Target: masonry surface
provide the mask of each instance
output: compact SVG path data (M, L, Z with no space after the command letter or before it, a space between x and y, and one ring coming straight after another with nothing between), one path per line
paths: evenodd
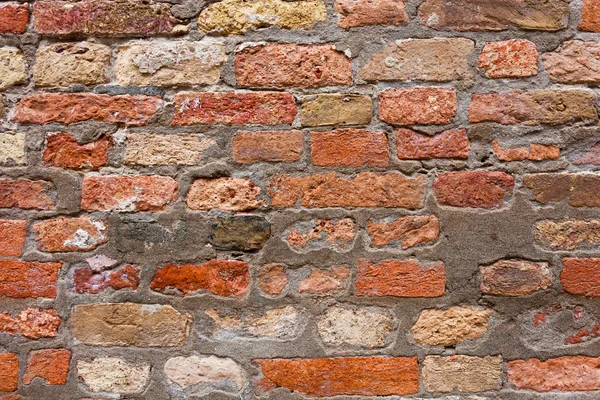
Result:
M92 0L0 2L0 400L202 399L207 400L393 399L494 400L600 400L600 0Z

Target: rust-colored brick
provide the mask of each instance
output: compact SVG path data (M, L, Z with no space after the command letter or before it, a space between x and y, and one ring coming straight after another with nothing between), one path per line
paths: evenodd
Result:
M505 204L505 199L511 195L514 184L514 178L506 173L500 172L468 171L447 173L439 176L434 183L433 187L437 201L441 204L456 207L487 208L495 208L500 207Z
M540 392L560 391L565 392L594 391L600 390L600 358L580 356L566 356L557 358L552 358L545 361L533 358L532 359L511 361L507 363L507 373L509 382L518 389L529 390Z
M435 88L415 88L413 89L391 89L379 93L379 97L380 119L391 124L396 125L435 124L449 124L457 114L457 102L456 93L453 89Z
M50 385L64 385L67 381L67 376L70 368L71 352L66 349L49 349L47 350L39 350L30 352L28 358L27 370L23 376L23 383L27 385L31 384L34 378L40 378L46 381Z
M19 298L56 298L56 287L58 276L58 272L63 265L60 263L42 263L11 260L0 260L0 296Z
M38 180L20 179L0 178L0 208L8 208L15 207L25 209L51 210L56 204L53 193L53 186L50 182Z
M292 131L260 131L256 132L244 131L238 133L232 139L232 150L235 161L242 164L246 164L258 162L291 162L298 161L301 157L303 146L302 131L290 130Z
M561 284L566 292L577 295L590 296L600 296L600 279L599 275L600 269L600 258L569 258L562 258L563 269L560 276Z
M7 257L17 257L21 255L25 244L26 236L27 221L23 220L0 220L0 256Z
M337 130L324 132L314 132L311 134L312 150L312 161L314 165L323 166L352 166L359 167L365 165L371 167L387 167L389 163L389 158L387 136L383 133L377 133L364 130L352 129Z
M16 391L18 387L19 369L19 364L18 359L16 355L11 353L0 354L0 391L9 392Z
M29 10L27 4L15 4L11 3L0 7L0 33L23 33L27 30L27 26L29 18Z
M96 141L84 144L79 144L75 138L63 132L48 135L46 148L43 154L43 160L47 165L51 165L63 168L78 169L82 168L97 169L106 165L108 158L108 151L112 146L112 139L106 136Z

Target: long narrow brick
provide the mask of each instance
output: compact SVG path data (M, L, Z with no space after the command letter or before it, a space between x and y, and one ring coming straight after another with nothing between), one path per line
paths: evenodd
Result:
M600 296L600 258L569 258L562 258L563 268L560 277L561 283L565 291L574 295L593 296Z
M62 263L43 263L12 260L0 260L0 296L15 298L55 298L57 294L57 288L58 272L62 266Z
M418 133L409 129L395 129L397 153L399 159L424 159L445 158L468 159L471 148L471 143L467 136L465 129L457 129L449 130L430 136Z
M8 208L15 207L25 209L32 209L49 210L53 208L56 204L53 191L54 187L50 182L38 180L20 179L0 178L0 208Z
M515 360L507 363L507 373L509 382L518 389L545 392L556 391L565 392L595 391L600 390L600 357L570 356L565 356L544 361L535 358L524 360Z
M258 132L246 131L238 132L232 139L232 151L234 160L238 163L244 164L260 162L291 162L298 161L301 156L303 148L303 136L301 131L293 130L288 131L256 131Z
M600 207L600 176L593 174L544 173L538 174L525 175L523 179L524 186L530 190L533 196L533 200L544 205L563 201L567 201L570 206L575 207Z
M426 88L396 89L385 90L379 93L379 115L380 119L391 124L398 125L433 124L448 124L453 120L457 112L457 101L455 89L435 88L428 87Z
M377 167L386 168L389 164L389 159L388 142L385 133L371 132L366 130L352 129L342 129L338 130L321 132L311 132L312 152L312 161L314 165L323 166L352 166L359 167L365 165L371 167Z

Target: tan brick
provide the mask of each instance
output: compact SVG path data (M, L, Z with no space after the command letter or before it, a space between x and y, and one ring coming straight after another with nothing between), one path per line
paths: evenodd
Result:
M13 163L16 165L22 165L26 163L25 152L25 133L8 132L0 133L0 164L8 164Z
M422 377L426 391L431 392L438 392L445 393L454 391L463 392L482 392L486 391L499 390L502 385L502 356L495 356L477 357L461 355L447 357L435 356L427 356L423 362L422 367Z
M23 84L27 82L25 58L21 50L11 47L2 47L0 50L0 90L5 90L13 86Z
M201 164L204 157L204 151L214 144L214 141L201 135L189 134L160 134L138 133L128 133L123 161L128 165L141 165L145 166L166 165L184 165L188 166Z
M205 210L218 209L226 211L245 211L259 208L262 204L258 197L261 190L250 179L242 178L217 178L215 179L198 179L193 182L187 196L187 204L189 209L196 210Z
M450 308L445 310L435 309L426 310L422 311L417 321L411 329L413 337L418 343L426 344L432 346L453 346L461 342L479 339L487 332L491 311L479 308L466 306L459 306Z
M367 96L348 94L320 94L313 97L306 97L303 102L301 109L301 122L302 126L336 126L359 125L365 125L371 122L373 114L373 104L371 98Z

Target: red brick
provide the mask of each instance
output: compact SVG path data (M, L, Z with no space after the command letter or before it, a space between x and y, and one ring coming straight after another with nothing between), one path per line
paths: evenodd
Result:
M10 392L18 390L19 364L16 354L8 353L0 354L0 391L6 392Z
M377 263L373 263L365 259L360 259L358 263L358 270L355 283L357 296L384 296L407 297L439 297L444 295L445 291L446 277L444 263L425 265L413 260L388 260Z
M451 122L456 115L457 109L457 102L456 93L453 89L435 88L414 88L410 89L390 89L379 93L380 120L396 125L431 124L447 124Z
M268 125L292 124L297 112L294 98L290 93L268 92L206 92L202 93L190 93L178 94L174 96L175 114L172 125L216 124L227 125L245 125L249 124Z
M23 123L46 124L55 122L66 124L71 124L83 121L90 120L99 122L120 123L137 126L146 125L149 119L159 110L163 103L158 97L121 95L116 96L93 94L67 94L54 93L50 94L38 94L27 96L20 100L16 107L13 118L17 122Z
M260 207L263 203L258 199L261 189L254 184L250 179L242 178L235 178L223 177L225 178L207 179L198 179L193 182L189 190L187 197L187 207L193 210L203 210L208 211L213 209L217 209L225 211L248 211Z
M514 39L501 42L487 42L484 47L478 61L478 66L483 70L488 78L515 78L532 76L538 74L538 66L539 56L535 44L527 40L519 39Z
M399 159L424 159L445 158L468 159L470 152L471 144L466 134L466 129L456 129L448 130L432 136L421 134L409 129L395 129L397 152Z
M568 200L568 204L573 207L600 207L600 176L589 174L544 173L540 174L525 175L523 179L524 186L531 190L535 200L542 204L548 204Z
M0 256L9 257L17 257L21 255L25 244L26 236L27 221L23 220L0 220Z
M245 164L259 162L291 162L298 161L301 157L303 146L303 136L301 131L292 130L290 131L246 131L238 132L232 139L232 149L234 160L238 163Z
M131 265L126 265L122 267L114 270L103 271L96 273L91 269L87 267L83 267L75 269L73 276L74 291L79 294L95 294L100 293L110 288L114 290L130 289L135 290L138 288L140 280L139 272L139 268Z
M485 294L501 296L508 296L512 297L529 295L539 290L546 289L552 285L552 276L547 263L523 261L524 260L501 260L491 265L480 266L481 280L480 291Z
M166 209L170 203L176 200L178 184L173 178L161 176L142 176L85 176L83 180L81 208L85 210L113 210L125 212L140 211L161 211Z
M157 271L151 284L151 289L157 291L165 293L169 293L175 290L180 292L184 295L192 295L200 291L205 291L220 296L241 296L245 294L248 288L250 281L250 275L247 263L239 261L217 260L213 260L201 265L186 265L180 266L172 265L168 265L162 268Z
M368 226L368 232L371 240L370 247L383 247L397 243L403 250L422 244L435 242L439 236L440 228L440 224L437 217L431 215L429 216L409 216L401 217L393 221L389 222L384 221L379 223L373 221L369 221Z
M16 298L56 298L56 285L58 277L58 272L63 265L60 263L42 263L12 260L0 260L0 296Z
M289 277L285 270L284 266L277 264L267 264L262 267L259 278L259 288L266 294L274 296L281 294L289 282Z
M88 216L82 216L78 218L71 218L61 217L54 219L48 220L34 224L32 229L37 235L38 248L42 251L51 252L86 251L92 250L108 241L105 235L106 226L103 221L93 219Z
M171 33L178 20L173 17L167 4L149 4L145 1L137 0L114 1L108 0L84 0L79 2L42 0L35 2L33 11L35 31L44 35L67 35L78 34L100 36L145 36Z
M569 13L569 0L556 0L552 1L542 0L505 0L500 2L495 0L426 0L419 6L419 18L421 23L431 28L452 31L495 31L504 30L512 27L531 30L556 31L567 27L565 22Z
M582 154L577 155L573 161L572 160L573 164L580 165L588 164L595 165L600 165L600 143L596 143L596 144Z
M587 41L575 40L563 42L561 47L552 52L544 53L542 57L544 67L553 82L568 84L596 84L600 83L600 72L596 66L600 58L600 41ZM598 10L600 13L600 6Z
M272 199L272 206L279 207L293 207L299 202L302 207L313 208L336 207L381 207L419 209L423 207L424 190L427 183L426 178L421 175L410 178L396 172L381 174L370 172L362 172L351 178L347 178L336 173L332 173L303 176L278 175L273 178L270 189L270 195Z
M245 87L267 87L271 88L286 87L314 87L352 85L352 60L342 52L333 49L333 44L317 44L303 45L283 43L254 44L252 45L244 45L236 51L234 66L238 85Z
M534 126L543 124L552 125L558 125L583 121L587 122L598 121L598 116L594 104L594 96L589 92L577 90L541 90L526 92L514 90L504 92L485 94L471 94L472 101L468 109L470 123L487 122L495 122L505 125L525 124Z
M281 387L310 396L325 397L343 395L382 396L395 395L405 395L417 393L419 388L419 374L418 361L416 357L407 358L395 357L350 357L348 358L288 359L254 360L254 363L261 367L263 378L256 383L258 389L266 391Z
M312 148L312 161L314 165L323 166L352 166L356 167L365 166L386 168L389 164L388 142L385 133L378 133L365 130L355 129L342 129L338 130L321 132L314 132L311 134Z
M538 359L518 360L507 362L507 373L509 382L517 388L542 392L558 391L565 392L590 391L600 390L600 357L596 358L581 356L566 356L543 361Z
M439 204L456 207L487 208L495 208L503 206L507 197L511 196L514 185L514 178L504 172L472 171L462 171L442 174L436 180L433 185L436 198Z
M29 17L28 4L6 4L0 8L0 33L24 33L27 29Z
M70 368L71 352L66 349L47 349L29 352L27 369L22 379L25 385L30 385L35 378L40 378L50 385L65 385L67 382L67 376Z
M600 3L596 0L583 0L583 5L581 10L582 14L582 19L578 27L579 30L593 32L600 32Z
M591 296L600 296L600 258L562 258L563 270L560 276L562 286L566 292L576 295Z
M532 143L528 147L502 148L498 141L494 140L492 146L494 152L500 161L518 161L529 160L533 161L554 160L558 160L560 153L560 148L557 146L536 144Z
M335 9L340 15L339 26L345 29L353 27L376 25L398 26L408 24L409 19L405 9L405 0L381 0L377 1L367 0L335 0Z
M20 179L0 178L0 208L8 208L15 207L25 209L31 209L50 210L57 204L52 195L53 186L50 182L42 181L34 181L26 179Z
M12 317L10 313L0 313L0 331L11 335L18 334L28 338L33 339L56 337L58 333L58 329L61 323L61 320L56 311L51 309L27 308L19 313L17 317Z
M77 141L74 137L63 132L48 135L47 144L43 154L43 160L46 165L51 165L63 168L78 169L82 168L97 169L106 165L108 158L108 151L112 146L112 137L105 136L96 141L81 145Z
M339 266L333 266L330 271L326 270L312 270L310 276L300 282L299 287L299 293L323 294L331 295L338 293L346 288L348 279L350 276L350 271L348 268Z

